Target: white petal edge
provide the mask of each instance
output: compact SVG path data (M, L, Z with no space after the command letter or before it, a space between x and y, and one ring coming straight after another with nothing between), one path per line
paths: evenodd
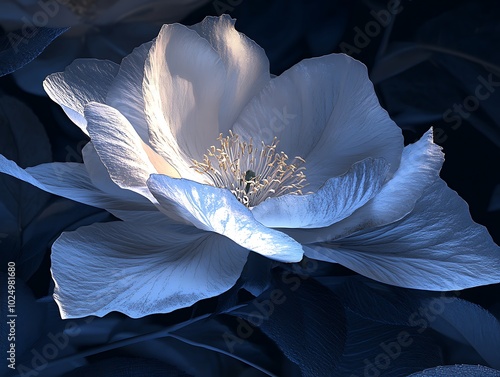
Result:
M62 72L55 73L50 75L44 80L43 85L45 91L52 100L60 105L67 115L82 131L88 135L86 128L86 121L83 115L85 105L91 102L105 103L107 93L119 69L119 65L110 61L93 59L77 59Z
M467 204L440 179L427 188L411 213L404 218L392 224L357 234L325 244L309 245L304 251L313 258L339 263L365 276L381 282L403 287L436 291L458 290L500 282L500 249L493 241L486 228L476 223L471 219ZM309 248L314 248L317 253L308 254Z
M200 229L215 232L227 237L243 247L274 260L285 262L297 262L302 259L303 253L301 245L283 233L266 227L253 218L251 211L238 201L234 195L228 190L208 186L184 179L176 179L163 175L157 175L153 174L148 181L148 187L162 207L169 207L173 205L177 208L180 215Z
M264 50L255 42L235 29L235 20L228 15L224 14L220 17L207 17L201 22L189 27L198 33L201 37L205 38L219 55L226 69L226 77L224 81L224 91L218 111L219 119L219 132L227 135L239 115L248 102L270 81L269 62Z
M90 178L84 165L79 163L47 163L25 169L20 168L16 163L0 155L0 173L4 173L21 180L50 193L92 206L109 210L109 209L130 210L136 209L141 210L145 209L142 202L125 201L122 199L111 196L95 187Z
M192 164L191 159L202 160L208 148L218 140L218 118L221 98L224 92L225 68L217 53L204 38L200 37L195 31L179 24L163 25L158 36L150 49L145 66L143 86L146 119L149 127L150 145L184 177L193 180L200 180L200 175L190 168Z
M149 193L146 197L134 191L119 186L112 180L108 171L104 164L103 164L92 143L88 142L82 150L82 155L87 172L92 183L100 190L116 201L124 203L120 207L108 209L113 215L120 219L137 221L143 217L146 221L153 216L159 214L156 200L152 201L153 197ZM149 159L157 171L162 171L162 165L163 159L157 155L145 144L141 143L144 148ZM191 224L171 211L169 218L174 222L180 224ZM164 222L167 219L164 214L160 215L164 217ZM157 158L162 161L157 163Z
M394 175L382 188L377 195L347 218L326 228L308 231L297 229L292 231L292 236L302 243L309 243L332 240L348 236L360 230L382 226L399 220L412 211L417 201L428 187L439 178L439 172L444 161L444 156L439 145L433 142L432 128L422 136L419 141L404 148L399 169Z
M150 194L145 184L150 174L162 172L176 176L175 170L165 161L144 144L131 124L119 111L107 105L96 103L90 103L85 108L85 116L88 122L88 130L93 145L101 161L106 168L111 178L119 187L139 193L155 203L156 201ZM147 150L151 152L157 158L155 165L149 157Z
M326 227L347 217L377 194L387 178L389 167L384 159L367 159L353 165L350 170L341 176L331 178L315 193L304 195L294 195L290 194L267 199L252 209L252 213L257 221L268 227L279 228L315 228Z
M233 131L246 139L253 138L258 144L261 140L270 145L275 136L279 141L279 148L290 156L300 156L306 160L307 174L310 190L314 192L329 178L343 174L355 163L367 158L384 158L391 167L391 172L397 171L403 147L403 137L400 129L390 118L386 111L380 106L365 66L360 62L344 54L332 54L322 57L303 60L271 81L245 108L235 124Z
M149 208L150 210L157 211L155 205L149 200L143 196L133 191L119 187L111 178L108 171L99 157L91 141L82 148L82 155L85 167L88 173L89 178L96 188L112 197L125 202L131 202L142 203L143 210Z
M106 104L116 109L125 116L145 143L149 144L149 138L148 127L144 110L144 101L142 87L144 76L144 65L153 42L147 42L136 48L127 56L122 61L118 72L106 96Z
M53 245L51 271L55 283L54 298L58 305L63 319L93 315L101 317L112 311L117 311L135 318L157 313L165 313L190 306L200 300L216 296L231 288L240 276L248 254L246 250L226 238L213 233L201 232L193 227L173 227L169 224L136 222L112 222L82 227L73 232L63 233Z

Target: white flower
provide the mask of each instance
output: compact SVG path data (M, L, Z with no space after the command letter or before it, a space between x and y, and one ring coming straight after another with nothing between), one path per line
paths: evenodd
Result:
M52 247L52 274L56 284L54 295L64 318L104 314L116 310L133 317L175 310L228 290L240 276L249 250L281 262L300 262L304 252L310 257L340 263L371 278L400 286L434 290L453 290L500 281L500 253L485 229L471 221L466 205L438 176L444 158L430 131L417 143L404 148L401 132L379 105L364 65L347 56L335 54L303 61L281 75L272 79L264 51L247 37L236 32L230 17L210 17L195 26L165 25L156 39L139 47L119 65L107 61L77 60L63 72L47 77L45 90L92 140L83 150L84 164L66 163L46 164L22 170L12 162L0 157L0 170L50 192L108 210L123 221L92 225L62 235Z

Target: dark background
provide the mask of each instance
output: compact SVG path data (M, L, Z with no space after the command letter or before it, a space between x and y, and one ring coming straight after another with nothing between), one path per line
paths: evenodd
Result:
M440 175L469 205L472 218L486 227L497 244L500 240L500 90L493 92L468 119L462 119L459 128L443 118L443 114L455 104L461 104L479 83L478 77L487 78L492 71L496 81L500 83L500 8L496 1L412 1L404 0L400 3L403 8L390 25L380 27L380 31L367 45L351 55L367 65L382 105L404 131L406 144L414 142L432 125L436 132L436 142L443 147L447 159ZM209 2L181 22L185 24L195 24L208 15L218 15L221 10L237 19L236 28L254 40L265 49L270 60L272 73L278 75L302 59L342 51L341 46L347 44L354 46L359 30L365 31L366 24L374 21L373 11L378 12L387 9L387 2L374 0L338 1L289 1L233 0L229 1ZM36 115L44 126L51 143L53 161L80 161L79 153L86 140L84 135L66 119L60 108L47 98L30 94L19 88L11 74L0 78L0 91L25 103ZM460 297L500 313L500 284L466 290ZM43 297L50 291L49 254L51 240L42 246L46 250L39 267L27 282L36 297ZM74 204L71 211L83 211L84 205ZM93 210L84 214L89 218L100 211ZM426 45L436 47L431 51L417 47ZM64 224L63 229L69 228L77 222L74 218L71 224ZM484 61L492 66L485 68ZM100 220L107 219L104 213Z

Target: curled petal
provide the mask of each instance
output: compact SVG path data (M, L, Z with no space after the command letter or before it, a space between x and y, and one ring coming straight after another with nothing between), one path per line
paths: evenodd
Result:
M315 228L326 227L347 217L377 194L384 183L386 179L389 167L382 159L368 159L354 165L349 171L342 176L331 178L315 193L307 195L287 195L269 198L252 209L253 216L265 226L279 228Z
M145 143L149 143L149 136L147 123L144 111L144 101L142 87L144 76L144 65L153 42L147 42L133 50L131 54L125 57L122 61L118 72L115 79L110 87L106 97L106 104L116 109L125 116Z
M43 83L43 87L51 99L60 105L67 115L84 133L88 134L86 127L86 121L84 117L84 108L88 103L93 102L105 103L107 93L119 69L119 65L110 61L93 59L77 59L62 72L55 73L48 76Z
M154 201L146 187L146 182L150 174L162 172L176 176L176 173L167 162L150 150L142 141L132 126L124 116L115 109L106 105L97 103L91 103L85 107L85 116L88 121L88 130L93 144L100 159L108 171L110 177L119 187L134 191ZM148 150L153 157L149 159Z
M485 228L475 223L470 217L467 204L440 179L427 188L411 213L397 222L331 242L312 245L316 252L310 257L339 263L363 275L382 282L403 287L437 291L460 290L472 287L500 282L500 249L493 241Z
M225 77L225 69L218 55L208 42L194 31L182 25L164 25L150 50L145 66L143 87L146 117L149 129L150 142L154 149L179 171L182 177L192 179L199 179L199 175L191 167L191 159L202 160L207 149L218 138L218 114L219 104L223 91L223 84Z
M403 152L400 167L393 177L386 183L375 197L348 217L328 227L311 231L297 229L293 231L293 237L297 239L302 243L310 243L322 241L328 241L344 237L361 230L386 225L401 219L412 211L416 203L427 188L439 179L439 172L444 161L444 157L440 147L433 142L432 130L429 130L419 141L406 147Z
M200 229L217 233L227 237L243 247L275 260L285 262L297 262L302 259L303 253L301 245L283 233L266 227L253 218L251 211L240 203L232 193L228 190L217 188L183 179L176 179L163 175L152 175L147 183L149 188L162 207L167 208L167 216L174 205L178 215L184 218Z

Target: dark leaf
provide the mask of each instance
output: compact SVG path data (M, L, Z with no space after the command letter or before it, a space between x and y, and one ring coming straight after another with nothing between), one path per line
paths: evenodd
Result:
M218 369L220 366L219 358L220 354L211 350L188 344L180 340L166 336L162 336L155 338L154 335L148 340L137 342L130 342L130 344L120 347L120 351L133 357L154 359L168 365L176 367L177 369L190 375L205 375L208 377L219 377ZM108 329L109 339L100 342L112 344L148 334L159 334L165 329L164 318L158 322L159 316L149 316L137 319L127 318L119 315L120 321L115 325L108 323L100 323L105 319L110 317L110 314L91 323L96 325L98 332L106 333L106 326ZM195 329L194 334L195 338L201 336ZM209 322L206 327L211 327ZM214 334L215 339L219 338ZM98 346L99 342L93 345ZM152 319L156 317L156 321ZM196 363L192 362L196 359ZM191 334L188 330L187 333Z
M454 103L462 103L463 97L453 79L447 72L443 72L430 62L424 62L398 75L385 80L377 86L383 98L384 105L400 127L412 129L415 126L423 124L429 126L434 122L443 120L445 116L446 111L452 107Z
M491 367L500 369L500 321L486 310L477 305L461 299L448 297L450 298L433 299L427 300L423 303L429 308L429 323L430 327L454 340L466 345L472 346L477 352Z
M410 50L401 49L401 53L391 54L382 58L383 66L378 65L374 68L372 77L377 83L392 76L392 72L401 74L382 83L379 88L383 94L386 107L401 127L410 129L416 125L442 120L450 125L440 131L445 133L458 128L464 121L468 122L495 144L500 147L500 111L497 105L500 95L496 89L500 82L500 54L498 49L492 47L500 43L498 20L497 16L500 6L497 2L474 3L468 2L429 21L418 30L416 40L408 44ZM423 55L428 54L429 63L415 66L406 58L419 51Z
M335 294L339 297L346 308L360 316L372 321L393 325L410 325L411 318L412 314L418 311L420 299L424 293L419 291L392 286L377 282L359 275L355 275L344 279L339 285L337 277L326 277L316 278L319 282L333 290ZM427 293L426 297L431 295Z
M492 71L473 62L467 60L444 54L437 54L435 60L454 77L464 95L463 100L457 105L462 106L464 113L464 117L488 138L500 146L500 132L498 128L500 125L500 110L498 106L500 99L500 93L496 90L500 82L500 71ZM481 118L477 116L480 109L487 117L488 122L481 122Z
M496 65L500 64L500 51L492 46L496 46L500 41L500 26L498 22L498 14L500 10L500 4L494 1L490 2L473 2L469 1L437 16L424 24L417 32L417 40L422 44L441 47L441 51L455 51L462 55L462 59L467 59L465 54L477 61L481 60Z
M442 364L440 349L434 342L430 334L411 327L388 325L367 320L347 310L348 335L341 361L332 376L346 377L369 376L400 377L423 369Z
M20 30L10 32L5 35L0 37L0 77L13 72L22 67L34 59L56 38L69 29L67 28L50 28L26 27Z
M176 368L153 359L117 357L98 361L64 375L66 377L189 377L189 375L179 371Z
M208 319L208 320L196 322L171 333L171 337L179 340L187 344L213 351L230 357L240 361L245 364L270 376L278 376L280 365L276 363L276 359L271 357L269 349L265 352L252 342L250 338L251 327L243 321L232 324L224 324L220 321L215 319Z
M304 377L323 376L329 375L339 361L342 353L346 335L344 310L340 301L330 290L313 280L306 277L293 274L288 272L277 273L270 289L266 291L246 306L229 313L245 319L258 328L276 343L287 357L299 366Z
M15 161L22 167L34 166L51 160L51 154L50 145L44 129L32 111L25 105L13 97L0 96L0 153L6 157ZM0 173L0 217L2 221L0 225L0 232L3 236L0 245L1 254L6 260L15 261L19 256L22 246L24 230L44 207L49 199L50 195L28 184ZM30 276L22 276L26 279Z
M60 363L55 363L55 361L76 353L79 337L84 337L88 330L93 324L95 317L91 317L80 319L62 320L57 307L51 296L37 300L37 310L43 312L43 322L39 323L38 327L37 340L32 344L30 348L23 353L18 355L17 362L17 372L12 376L17 376L22 375L27 376L36 374L37 377L56 377L61 376L65 373L86 364L85 358L77 356L66 362ZM32 310L28 319L32 321L31 314L36 312ZM94 330L94 334L98 333Z

